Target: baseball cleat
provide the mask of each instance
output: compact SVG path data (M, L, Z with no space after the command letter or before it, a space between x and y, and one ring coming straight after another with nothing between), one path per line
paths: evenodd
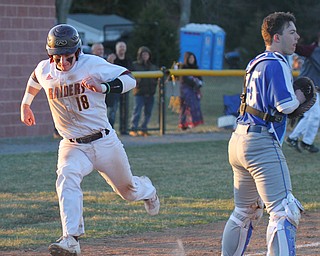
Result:
M315 153L319 152L319 148L314 145L315 144L310 145L305 143L302 141L300 143L300 147L305 150L311 153Z
M160 206L160 202L159 198L156 193L156 195L153 198L144 200L144 202L145 208L148 214L152 216L157 215L159 212Z
M292 147L297 151L301 153L301 148L300 150L299 144L297 139L292 139L288 137L285 139L286 144L290 146L291 147Z
M68 237L61 237L57 242L50 245L48 249L49 249L50 254L53 256L77 256L81 255L80 245L78 241L76 241L74 237L70 236L66 236Z

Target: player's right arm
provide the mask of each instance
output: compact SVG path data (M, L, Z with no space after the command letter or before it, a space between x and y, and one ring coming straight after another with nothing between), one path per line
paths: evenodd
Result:
M33 112L30 107L31 104L34 98L38 93L41 89L41 85L39 84L34 71L29 78L25 92L24 96L21 103L21 121L27 125L27 126L31 126L36 124L35 119Z

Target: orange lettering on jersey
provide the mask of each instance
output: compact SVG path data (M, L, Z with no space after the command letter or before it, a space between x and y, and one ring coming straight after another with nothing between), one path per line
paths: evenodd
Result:
M48 95L49 99L53 99L53 90L54 89L50 88L48 90Z
M80 94L80 83L76 83L75 85L74 83L74 94L76 95Z
M60 85L60 93L59 98L62 97L60 98L64 97L63 91L64 93L63 87L64 86Z
M69 87L69 96L75 95L74 94L74 84L70 84Z
M67 85L65 84L62 86L58 86L53 88L49 88L48 91L48 95L49 99L52 99L66 97L81 94L85 92L85 87L81 86L81 84L79 83L74 83L76 84L71 84Z
M85 88L83 86L82 87L80 83L75 83L74 86L74 95L76 95L81 94L85 92Z
M64 85L63 88L63 97L65 97L69 96L69 87L66 85Z
M62 97L61 93L62 95L61 91L62 93L61 88L62 87L55 87L55 91L54 89L55 93L54 91L55 97L55 98L59 98Z
M81 85L82 91L81 93L84 93L86 89L85 87Z

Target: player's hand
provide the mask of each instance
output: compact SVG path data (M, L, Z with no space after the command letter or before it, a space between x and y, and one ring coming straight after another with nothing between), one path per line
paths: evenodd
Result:
M112 53L108 55L107 60L108 62L113 63L114 63L114 60L118 57L113 53Z
M102 93L102 91L101 82L96 79L96 78L91 77L87 77L82 80L82 86L84 86L86 88L95 92L99 92Z
M25 104L21 106L21 121L27 125L28 126L36 125L35 118L33 112L30 107L30 106Z
M299 104L304 104L302 103L306 102L306 98L303 92L299 89L298 88L295 92L297 98L299 102Z

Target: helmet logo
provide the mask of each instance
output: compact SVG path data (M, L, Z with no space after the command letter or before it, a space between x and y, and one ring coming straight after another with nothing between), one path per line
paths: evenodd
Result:
M55 41L55 45L58 46L63 46L67 45L68 42L66 41L68 40L58 39L56 40Z

